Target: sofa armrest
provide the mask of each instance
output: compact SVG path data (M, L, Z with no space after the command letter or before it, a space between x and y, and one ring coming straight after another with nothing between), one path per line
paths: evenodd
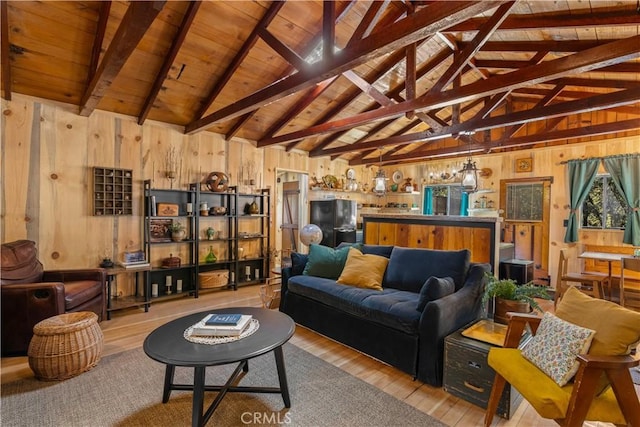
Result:
M40 282L36 283L4 284L0 287L0 294L2 321L2 356L26 354L27 349L33 333L33 326L40 321L65 312L65 290L62 282Z
M288 284L289 278L293 276L293 271L292 267L286 267L281 270L281 286L280 301L279 310L284 312L284 307L285 303L286 295L288 291Z
M481 301L486 281L485 272L490 271L490 264L484 264L472 263L470 267L463 287L455 293L428 303L421 316L419 325L420 341L420 359L418 363L418 378L424 381L427 378L436 378L438 381L429 381L431 385L441 386L442 377L444 346L444 338L448 335L481 317L482 307ZM436 370L432 372L427 371L435 368Z
M56 270L44 271L42 280L49 282L64 282L91 280L106 283L106 270L101 268L95 268L93 269L78 269Z

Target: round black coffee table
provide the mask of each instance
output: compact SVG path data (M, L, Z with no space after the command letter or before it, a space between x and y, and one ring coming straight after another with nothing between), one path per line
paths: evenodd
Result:
M163 403L168 402L172 390L193 390L192 426L201 426L205 424L228 392L271 393L281 393L286 408L291 406L287 383L282 347L294 334L295 324L290 317L278 311L248 307L235 308L214 309L179 318L157 328L145 339L143 347L146 354L151 358L166 365L163 395ZM183 337L185 329L203 319L206 314L215 313L232 313L249 314L259 321L259 329L247 337L232 342L211 345L192 343ZM262 355L271 351L274 352L279 381L279 388L271 387L250 387L232 386L242 371L247 372L249 359ZM224 385L205 385L205 375L206 367L226 364L239 363L232 375ZM194 367L194 384L173 384L175 366ZM204 391L218 391L217 397L203 414Z

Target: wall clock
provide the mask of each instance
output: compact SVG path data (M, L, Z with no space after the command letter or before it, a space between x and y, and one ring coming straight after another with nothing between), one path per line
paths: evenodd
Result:
M353 168L349 168L348 170L347 168L346 175L347 179L351 180L355 179L355 171Z
M528 157L526 158L519 158L515 160L515 171L518 172L531 172L533 169L533 159Z

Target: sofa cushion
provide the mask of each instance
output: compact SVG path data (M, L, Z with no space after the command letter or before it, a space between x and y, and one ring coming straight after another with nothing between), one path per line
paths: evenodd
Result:
M384 289L380 291L339 284L329 279L310 276L295 276L290 278L288 285L288 291L312 299L321 303L360 317L366 318L376 323L410 334L418 334L418 325L421 313L416 310L418 295L414 293L392 289Z
M393 245L362 245L362 252L365 254L370 254L383 256L387 258L390 258L392 251L394 247Z
M432 276L441 277L450 277L454 280L456 291L464 285L464 281L470 262L470 250L450 251L412 248L393 247L383 286L413 292L419 293L426 279Z
M310 244L308 259L302 275L305 275L327 278L335 280L339 277L345 265L349 249L349 247L344 247L340 249L335 249L322 245Z
M65 295L64 293L65 301L65 311L72 311L73 309L102 294L102 283L98 281L84 280L80 281L64 282Z
M0 247L0 275L2 284L17 283L15 284L28 283L36 283L42 281L43 271L43 266L37 258L37 249L34 241L27 240L18 240L13 242L3 243Z
M305 267L308 260L308 255L295 252L291 252L292 268L292 275L302 275Z
M364 254L357 249L352 247L349 250L347 259L343 270L340 276L337 280L338 283L357 287L377 290L381 291L383 278L389 259L382 256L370 254Z
M431 275L423 285L420 291L417 308L418 311L423 311L428 302L442 298L455 292L455 285L453 279L450 277L439 278Z

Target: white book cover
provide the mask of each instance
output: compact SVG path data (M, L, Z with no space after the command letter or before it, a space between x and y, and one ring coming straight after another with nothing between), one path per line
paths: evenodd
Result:
M242 315L242 316L237 325L230 326L220 325L213 326L205 325L205 323L213 314L209 314L199 322L193 326L192 335L203 336L238 336L247 328L252 318L252 315Z

